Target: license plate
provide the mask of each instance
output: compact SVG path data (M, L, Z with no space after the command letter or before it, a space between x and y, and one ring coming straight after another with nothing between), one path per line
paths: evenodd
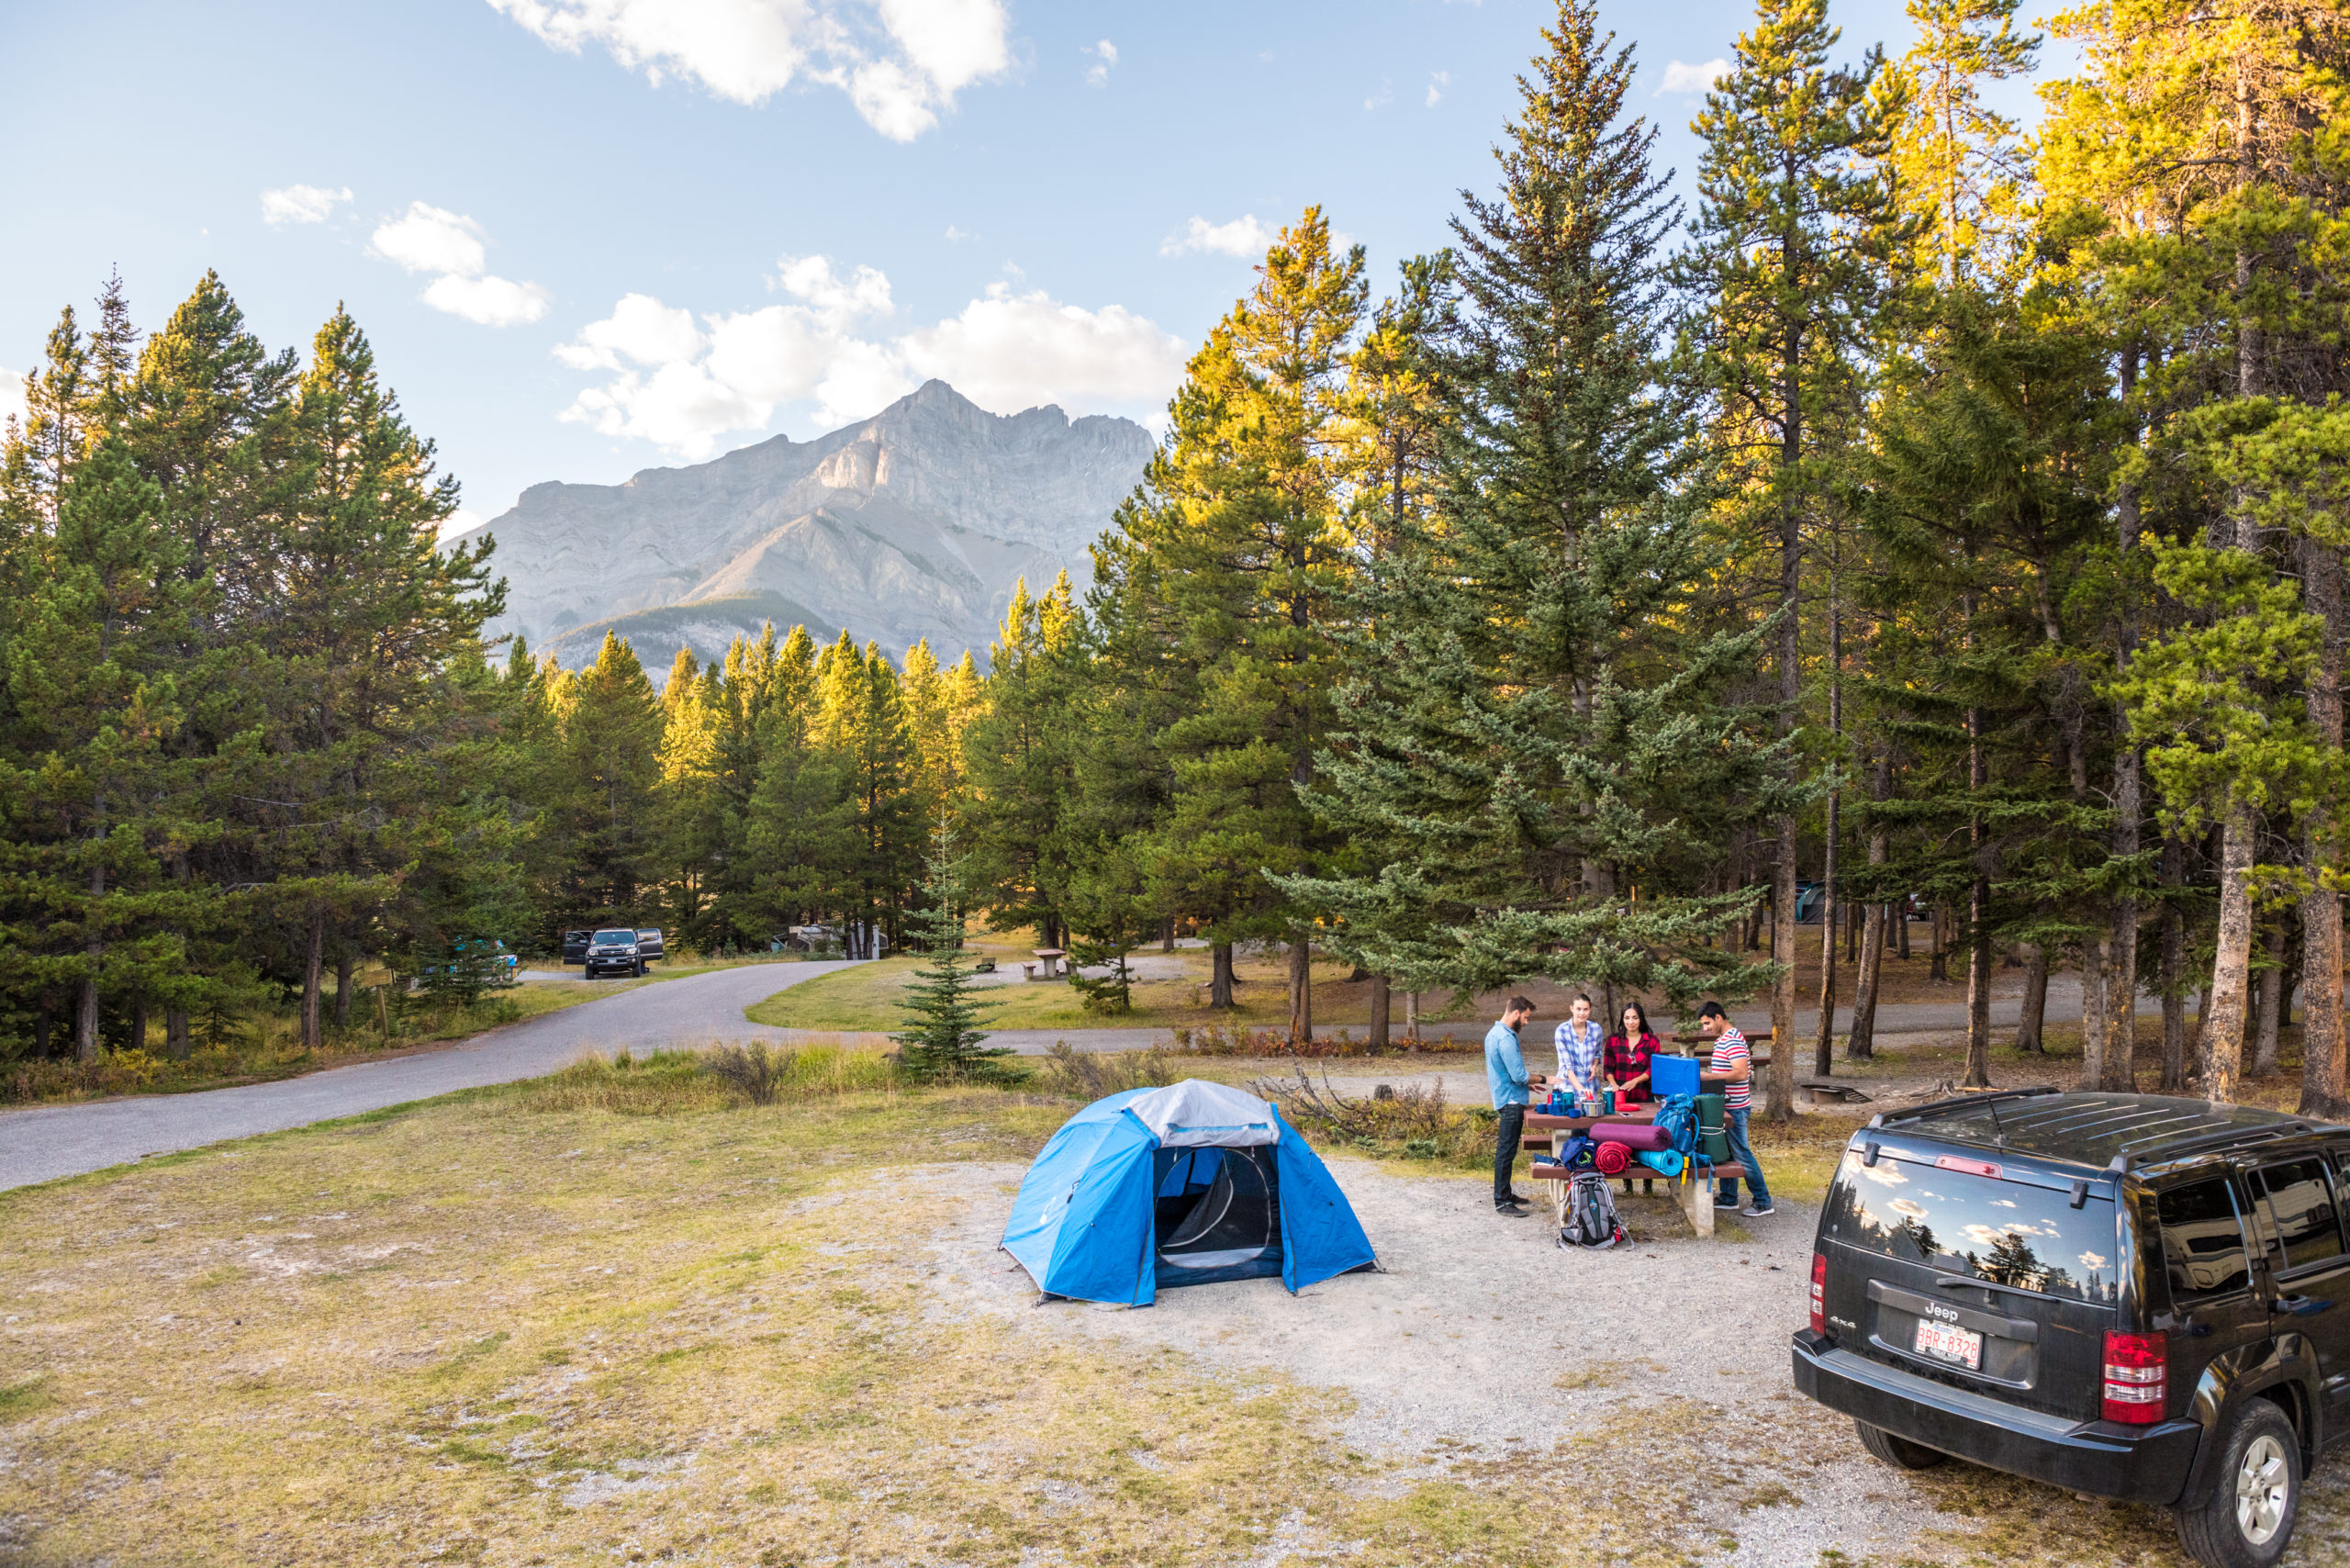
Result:
M1931 1320L1920 1320L1917 1326L1913 1350L1920 1355L1971 1370L1980 1370L1983 1338L1982 1333Z

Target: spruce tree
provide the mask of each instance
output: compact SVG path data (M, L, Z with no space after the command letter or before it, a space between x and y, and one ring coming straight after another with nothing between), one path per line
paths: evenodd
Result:
M1009 1047L987 1047L984 1027L991 1011L973 1000L968 963L963 946L967 901L963 858L956 854L952 825L942 812L934 825L922 906L909 919L923 950L923 958L901 1003L908 1026L890 1036L901 1047L905 1068L915 1077L927 1081L1009 1081L1024 1075L1003 1062L1015 1054Z
M1834 434L1853 436L1861 398L1858 381L1886 302L1887 266L1908 240L1886 159L1896 102L1874 95L1883 52L1872 49L1855 69L1829 64L1841 33L1827 22L1826 0L1760 0L1754 26L1736 41L1730 73L1717 82L1693 128L1704 140L1698 215L1674 272L1694 297L1686 347L1712 401L1716 438L1724 456L1724 525L1767 540L1775 592L1774 666L1779 733L1789 747L1777 818L1771 897L1774 1041L1767 1114L1776 1120L1793 1117L1795 970L1803 775L1796 769L1804 678L1801 638L1807 537L1823 523Z
M1488 990L1531 975L1663 992L1673 1003L1752 989L1767 972L1708 940L1737 920L1751 895L1704 890L1714 839L1740 799L1767 793L1777 762L1727 693L1757 635L1713 626L1703 581L1714 565L1692 510L1703 476L1692 468L1689 412L1656 372L1666 310L1654 260L1675 213L1648 160L1655 130L1621 112L1635 73L1631 50L1599 34L1592 6L1562 5L1497 158L1502 187L1492 198L1466 193L1456 233L1457 324L1442 342L1435 379L1444 411L1432 521L1404 520L1398 549L1375 558L1357 603L1359 663L1339 693L1335 745L1323 753L1315 804L1378 857L1353 876L1288 879L1290 894L1334 913L1333 950L1417 989Z

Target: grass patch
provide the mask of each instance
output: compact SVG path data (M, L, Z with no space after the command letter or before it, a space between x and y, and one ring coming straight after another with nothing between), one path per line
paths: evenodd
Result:
M1068 1114L1067 1102L983 1088L905 1090L873 1052L800 1049L775 1104L754 1108L684 1055L588 1062L552 1077L206 1150L183 1164L97 1173L0 1197L0 1381L9 1433L0 1497L14 1551L54 1561L186 1562L196 1541L206 1562L725 1561L1225 1562L1256 1556L1285 1520L1373 1565L1416 1562L1433 1534L1467 1563L1529 1561L1498 1524L1505 1504L1469 1482L1431 1482L1403 1515L1360 1495L1368 1465L1330 1439L1343 1397L1256 1375L1248 1399L1179 1355L1120 1348L969 1313L931 1314L928 1258L902 1242L936 1212L863 1175L892 1161L1024 1159ZM56 1411L50 1389L72 1388L75 1420L27 1421Z
M1133 1011L1114 1015L1088 1009L1082 995L1066 983L1019 980L981 990L978 999L993 1012L987 1026L996 1029L1189 1028L1199 1031L1285 1027L1288 1020L1286 959L1249 955L1236 960L1237 1008L1214 1012L1204 1004L1209 957L1201 949L1179 949L1175 955L1143 952L1156 965L1181 965L1181 977L1137 979L1132 987ZM921 959L901 955L826 974L791 987L748 1009L750 1019L771 1026L839 1032L889 1031L905 1026L900 1004ZM1348 980L1348 966L1318 961L1315 965L1315 1011L1318 1034L1346 1028L1360 1037L1369 1025L1369 982ZM974 938L973 950L1013 974L1029 952L999 938ZM1422 1029L1432 1039L1449 1028L1466 1044L1483 1039L1483 1025L1456 1024ZM1399 1031L1403 1018L1399 1001L1392 1016Z

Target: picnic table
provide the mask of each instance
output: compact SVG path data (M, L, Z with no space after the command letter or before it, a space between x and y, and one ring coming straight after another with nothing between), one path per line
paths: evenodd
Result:
M1637 1162L1615 1179L1622 1181L1628 1196L1633 1181L1640 1181L1651 1195L1655 1181L1666 1182L1668 1193L1680 1204L1698 1236L1713 1235L1717 1182L1746 1175L1742 1165L1733 1161L1715 1163L1691 1162L1684 1166L1684 1175L1668 1178ZM1579 1116L1528 1112L1525 1125L1528 1129L1550 1135L1539 1140L1528 1138L1523 1148L1550 1151L1556 1148L1558 1132L1585 1132L1596 1122L1643 1124L1654 1121L1656 1103L1622 1106L1614 1115ZM1547 1182L1559 1223L1564 1225L1574 1170L1537 1158L1528 1172L1533 1181Z
M1035 958L1041 961L1044 979L1054 979L1063 972L1061 962L1068 956L1065 949L1046 947L1033 950ZM1035 966L1023 964L1024 979L1036 980Z

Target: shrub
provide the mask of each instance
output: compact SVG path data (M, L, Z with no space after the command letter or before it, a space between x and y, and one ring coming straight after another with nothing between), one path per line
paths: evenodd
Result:
M1170 1052L1156 1047L1141 1051L1095 1053L1076 1051L1065 1041L1058 1041L1050 1049L1038 1070L1037 1084L1046 1091L1090 1103L1128 1090L1169 1085L1186 1076Z
M754 1105L764 1106L773 1103L796 1064L797 1051L784 1050L771 1052L765 1042L754 1042L747 1046L720 1045L700 1058L701 1071L724 1082Z

